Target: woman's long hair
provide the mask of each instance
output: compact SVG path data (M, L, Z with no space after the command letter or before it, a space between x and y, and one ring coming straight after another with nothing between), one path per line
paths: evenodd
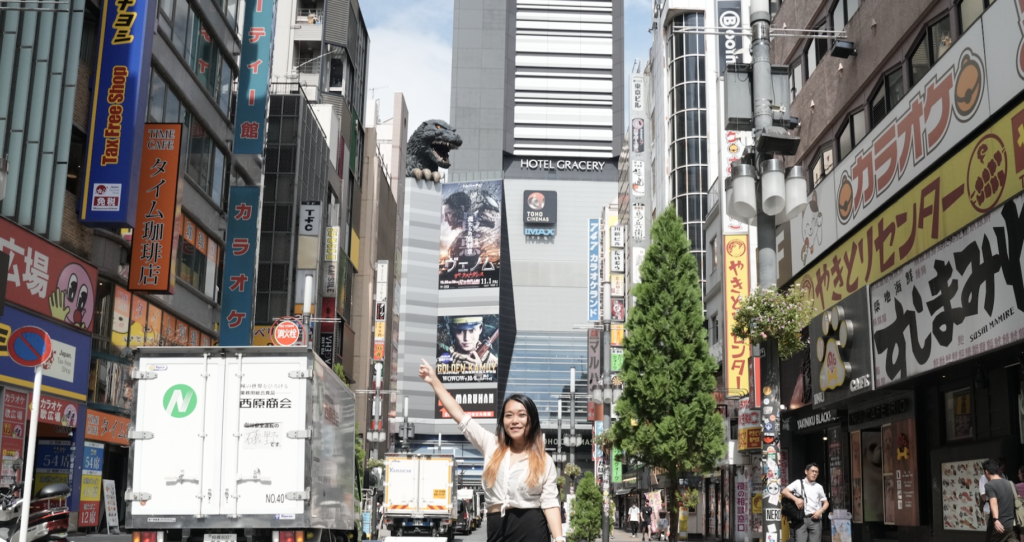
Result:
M504 423L505 411L510 401L521 403L525 408L528 416L528 425L525 437L529 459L529 474L526 480L527 487L533 487L539 484L546 470L546 454L540 424L539 414L535 403L527 396L520 394L514 394L505 401L500 412L496 432L498 445L497 449L487 464L483 473L483 480L487 487L493 487L501 463L512 444L512 437L505 432Z

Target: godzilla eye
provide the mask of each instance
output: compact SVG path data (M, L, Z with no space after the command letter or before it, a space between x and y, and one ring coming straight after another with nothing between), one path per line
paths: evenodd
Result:
M443 129L440 126L440 125L435 124L435 128L439 130Z

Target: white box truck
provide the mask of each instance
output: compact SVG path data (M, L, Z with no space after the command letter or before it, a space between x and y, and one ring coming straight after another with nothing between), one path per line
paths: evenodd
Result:
M130 434L129 483L126 493L126 527L137 535L134 542L308 542L328 542L352 535L357 541L355 479L355 394L310 349L291 347L138 348L133 372L135 401Z
M387 454L385 462L384 524L393 536L421 536L454 540L457 503L454 489L455 459L450 455Z

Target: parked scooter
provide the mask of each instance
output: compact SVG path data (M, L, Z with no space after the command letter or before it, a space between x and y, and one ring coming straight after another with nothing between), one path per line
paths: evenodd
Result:
M71 495L71 489L65 484L57 483L44 486L30 502L29 521L27 532L27 542L66 541L69 524L69 509L66 505L66 499ZM23 484L19 483L4 491L0 488L0 542L20 542L20 527Z

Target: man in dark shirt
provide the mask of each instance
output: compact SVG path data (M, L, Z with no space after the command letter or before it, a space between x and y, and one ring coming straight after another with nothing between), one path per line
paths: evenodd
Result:
M1012 483L1002 478L1000 464L996 461L990 459L983 464L985 475L988 481L986 485L985 494L988 499L991 511L987 532L987 542L1011 542L1017 540L1014 532L1015 514L1015 500L1016 490Z
M643 521L642 532L642 540L653 540L650 527L653 510L649 503L645 503L642 510L642 517Z

